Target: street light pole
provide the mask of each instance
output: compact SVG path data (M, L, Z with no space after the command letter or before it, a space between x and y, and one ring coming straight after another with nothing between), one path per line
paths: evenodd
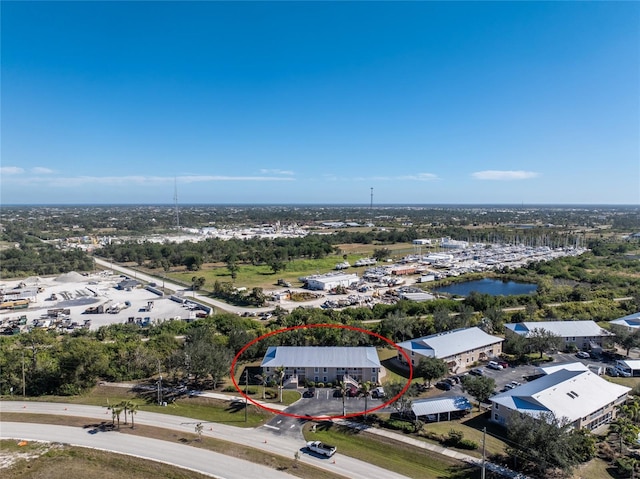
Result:
M245 369L245 422L248 422L248 401L247 397L248 393L248 369Z

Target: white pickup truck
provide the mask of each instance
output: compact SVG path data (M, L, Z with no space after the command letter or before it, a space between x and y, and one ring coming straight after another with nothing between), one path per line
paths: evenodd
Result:
M330 457L335 454L337 447L325 444L320 441L310 441L306 443L307 450Z

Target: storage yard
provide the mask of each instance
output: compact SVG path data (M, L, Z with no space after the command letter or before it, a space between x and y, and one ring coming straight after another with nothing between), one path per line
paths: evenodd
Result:
M0 312L0 334L16 334L32 327L38 327L68 332L81 328L95 330L104 325L130 322L142 325L159 321L179 319L185 320L194 319L206 313L185 295L164 296L159 289L145 286L137 281L107 272L85 276L74 272L52 278L34 277L19 281L0 283L0 293L5 300L2 301L3 308ZM27 308L18 308L13 304L24 299L6 299L27 296ZM131 281L132 287L119 288L123 281Z

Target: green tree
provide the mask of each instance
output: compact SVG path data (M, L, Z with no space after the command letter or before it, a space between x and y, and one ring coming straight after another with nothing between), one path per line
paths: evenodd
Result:
M413 383L405 392L405 393L398 397L400 393L404 388L406 384L400 381L391 381L384 384L385 393L389 396L387 397L396 398L391 405L401 416L406 417L410 415L413 399L411 398L418 396L417 386Z
M283 382L285 374L285 367L283 366L279 366L275 368L274 369L275 377L277 380L278 385L279 389L279 402L282 403L283 401Z
M134 419L134 415L138 413L139 408L139 404L138 404L134 402L130 402L129 407L129 411L131 419L131 428L133 429L135 428Z
M346 382L342 381L341 380L338 384L338 389L340 393L342 400L342 415L345 416L346 414L346 403L345 405L346 396L349 390L349 386Z
M493 393L496 387L494 379L486 376L481 376L465 375L462 380L462 385L463 389L473 396L478 402L478 408L480 411L481 403L486 403L488 399Z
M369 381L364 381L366 382L361 383L358 392L358 396L364 397L365 403L364 419L367 420L368 399L371 395L372 390L374 385Z
M372 256L374 258L378 261L382 262L389 258L391 255L391 251L387 248L377 248L379 249L374 249Z
M539 353L541 359L545 351L552 351L561 349L564 343L562 337L556 335L550 331L548 331L543 328L534 328L527 334L527 341L531 350Z
M567 420L557 418L551 413L543 413L535 418L526 414L514 414L510 416L507 427L507 435L512 442L507 450L511 456L525 459L530 467L534 469L539 477L549 477L551 472L558 469L568 473L578 464L593 457L595 453L594 439L588 431L573 430Z
M427 387L431 387L431 381L439 378L445 375L448 369L447 365L443 360L433 357L422 357L419 361L415 369L415 375L422 378L427 385Z
M629 357L630 349L640 347L640 329L633 332L629 331L629 329L623 326L619 325L611 325L611 332L615 334L614 341L618 345L626 350L626 355Z

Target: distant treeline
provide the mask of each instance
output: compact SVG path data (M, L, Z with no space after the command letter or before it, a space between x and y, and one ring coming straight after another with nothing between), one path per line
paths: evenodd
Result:
M10 248L0 251L0 261L1 275L3 279L15 277L41 276L61 274L73 271L83 272L92 270L94 266L94 260L84 252L78 249L62 250L41 242L36 243L28 242L23 244L18 248Z
M298 238L277 238L273 239L257 238L242 240L236 239L224 240L211 238L195 243L190 242L161 244L147 241L132 241L106 246L99 252L103 256L117 262L134 262L154 268L168 269L177 266L185 266L192 270L198 270L203 263L231 262L257 265L272 264L276 261L285 262L297 259L320 259L339 252L337 245L348 243L371 244L391 244L401 242L409 242L418 237L418 232L414 229L367 232L341 232L331 235L312 234Z

